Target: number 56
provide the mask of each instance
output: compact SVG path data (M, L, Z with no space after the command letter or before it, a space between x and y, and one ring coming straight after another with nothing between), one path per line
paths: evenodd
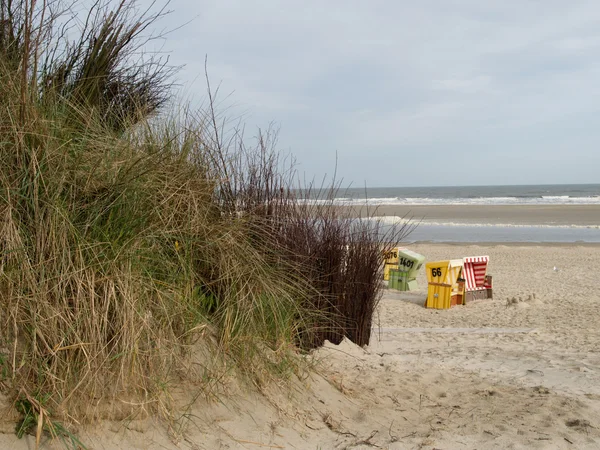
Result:
M432 268L431 271L432 277L440 277L442 274L441 268Z

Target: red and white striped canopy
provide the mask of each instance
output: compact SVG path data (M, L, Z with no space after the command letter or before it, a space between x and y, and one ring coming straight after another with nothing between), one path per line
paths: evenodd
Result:
M484 285L485 278L489 256L478 256L476 257L467 257L463 258L463 277L465 280L465 287L467 291L482 289Z

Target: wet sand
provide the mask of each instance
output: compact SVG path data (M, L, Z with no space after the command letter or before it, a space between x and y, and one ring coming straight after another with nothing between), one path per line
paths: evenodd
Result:
M600 207L596 205L495 205L491 206L475 205L393 205L395 206L386 205L375 208L370 207L370 214L378 216L396 216L410 218L417 221L440 223L489 224L534 225L545 225L566 226L573 225L594 227L600 225ZM354 215L365 216L367 212L366 207L355 208Z

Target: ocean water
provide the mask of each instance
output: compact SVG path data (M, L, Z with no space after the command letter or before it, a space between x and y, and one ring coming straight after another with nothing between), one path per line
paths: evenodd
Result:
M586 184L584 185L565 185L465 186L443 187L399 187L377 188L356 188L340 189L333 200L334 204L350 206L367 204L375 206L380 205L563 205L567 204L580 205L600 205L600 184ZM318 202L324 202L328 200L315 198L319 195L315 193L312 199Z
M446 187L404 187L348 189L339 191L333 200L334 204L342 206L358 206L367 204L372 206L417 205L480 205L484 206L503 205L597 205L600 209L600 184L588 184L586 185L541 185L519 186L468 186ZM529 226L509 223L495 224L483 224L461 223L460 220L446 223L422 223L405 238L404 242L428 241L433 242L494 242L553 243L600 243L600 223L591 226L569 225L556 226L550 225ZM398 218L386 216L383 220L387 228L397 222ZM313 197L310 201L323 202L328 200Z

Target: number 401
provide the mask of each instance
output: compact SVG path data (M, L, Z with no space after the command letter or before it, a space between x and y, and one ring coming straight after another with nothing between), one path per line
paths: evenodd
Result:
M432 268L431 271L432 277L440 277L442 275L442 271L441 268Z

